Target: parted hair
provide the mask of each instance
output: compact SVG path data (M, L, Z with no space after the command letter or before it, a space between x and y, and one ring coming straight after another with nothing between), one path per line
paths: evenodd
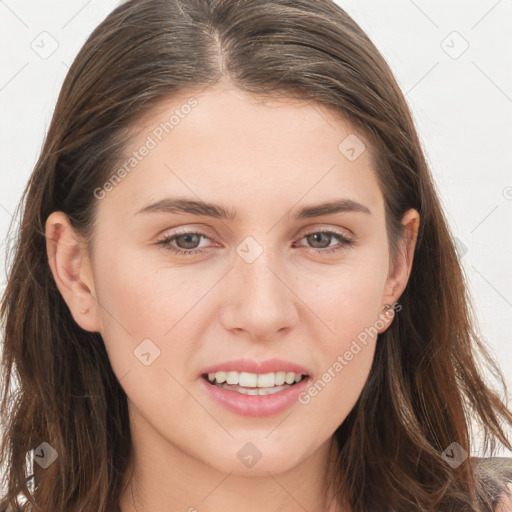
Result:
M464 272L404 95L386 62L367 35L343 9L330 0L130 0L121 4L94 30L77 55L63 84L42 149L18 206L9 245L8 282L0 304L3 334L1 407L3 434L0 455L5 474L0 510L46 512L116 512L132 467L133 455L126 394L114 374L100 333L84 331L76 324L53 279L46 253L45 221L54 210L68 213L74 230L92 245L97 201L94 193L115 171L141 120L177 92L206 88L222 80L262 98L295 97L330 107L369 141L375 173L385 201L386 226L392 262L402 233L401 217L407 209L416 208L421 218L410 278L400 299L401 309L378 341L369 377L356 404L335 433L336 446L328 485L339 506L355 512L492 511L496 500L484 492L469 459L453 469L441 453L455 441L469 454L473 451L473 427L477 425L483 436L482 450L492 457L499 444L512 450L508 429L512 424L512 413L506 406L506 381L479 330ZM59 455L46 470L35 463L30 475L26 455L46 441ZM485 380L484 367L496 375L498 389Z

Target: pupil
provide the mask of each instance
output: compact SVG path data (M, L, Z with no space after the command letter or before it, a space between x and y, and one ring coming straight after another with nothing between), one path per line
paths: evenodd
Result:
M193 246L197 244L197 240L196 242L191 242L190 239L199 235L195 234L184 234L186 235L182 235L177 239L178 241L181 237L182 240L185 239L185 242L186 248L190 249L195 247ZM188 246L187 244L191 245L193 247Z
M315 243L320 242L319 238L324 237L329 238L329 235L327 235L324 233L315 233L309 236L313 237L313 243ZM326 247L326 245L325 244L320 247ZM328 247L328 242L327 245Z

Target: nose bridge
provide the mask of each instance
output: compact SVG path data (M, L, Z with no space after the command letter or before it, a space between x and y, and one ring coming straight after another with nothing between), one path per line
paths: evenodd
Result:
M235 265L236 274L243 283L244 292L259 300L263 300L267 302L274 300L283 295L282 291L283 284L276 274L282 271L282 267L275 256L275 251L268 247L263 248L263 244L257 241L252 237L247 237L247 239L238 246L237 251L239 259Z
M231 305L234 315L231 319L232 327L241 327L262 338L268 336L285 327L289 327L294 319L294 311L293 294L286 285L286 275L276 251L266 247L253 237L247 237L237 248L237 258L230 278L235 280L233 287L237 294Z

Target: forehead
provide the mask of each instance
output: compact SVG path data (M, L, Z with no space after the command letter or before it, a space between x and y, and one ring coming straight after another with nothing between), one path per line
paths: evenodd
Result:
M169 195L195 196L206 201L221 199L224 204L233 204L238 211L256 202L260 208L280 205L290 207L304 199L307 203L347 194L354 200L378 205L382 200L371 163L371 149L365 139L337 112L320 104L288 97L273 99L258 97L232 87L223 86L202 91L197 90L183 91L162 102L137 124L137 132L127 148L118 168L124 168L123 176L107 196L134 211L148 202Z

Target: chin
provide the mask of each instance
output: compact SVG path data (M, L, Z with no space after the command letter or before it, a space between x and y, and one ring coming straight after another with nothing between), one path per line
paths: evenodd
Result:
M283 473L292 469L308 457L306 452L302 453L298 448L306 444L298 439L296 443L284 443L276 439L274 443L268 439L264 440L264 436L269 436L267 431L258 439L254 436L246 436L241 440L231 442L222 453L211 453L206 463L211 467L221 472L242 476L259 476L268 477L268 473L273 474Z

